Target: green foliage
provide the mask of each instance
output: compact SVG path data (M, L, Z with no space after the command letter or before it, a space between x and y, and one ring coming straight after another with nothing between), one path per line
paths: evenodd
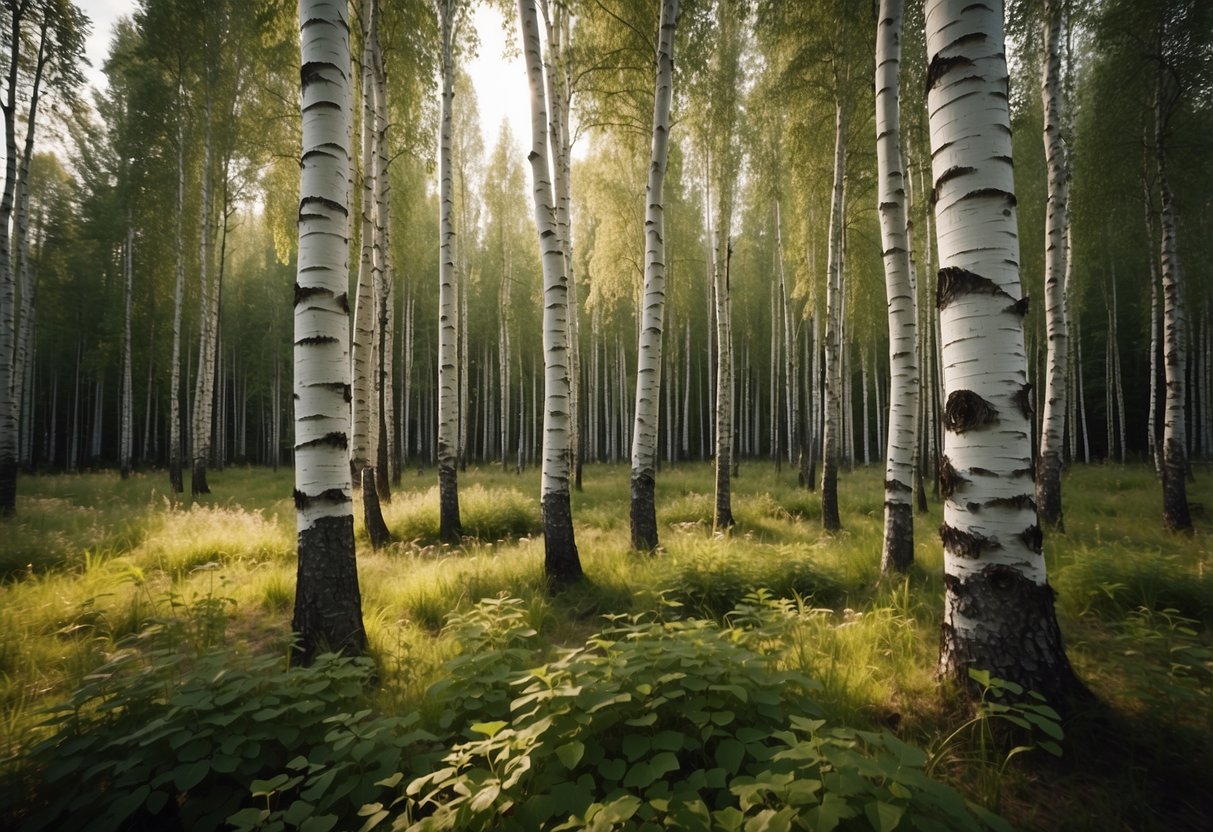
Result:
M406 789L408 812L398 824L414 830L541 829L895 829L900 825L942 829L1005 828L996 818L971 811L957 792L925 776L926 754L890 735L826 727L825 721L786 714L819 712L810 695L816 686L807 676L777 668L777 657L761 648L779 638L786 623L759 595L736 613L737 627L699 619L662 621L650 616L619 616L581 646L533 670L513 674L512 686L519 694L503 713L470 726L477 737L452 747L437 770L413 780ZM479 655L476 662L508 666L518 661L512 639ZM497 601L486 612L518 626L518 610L501 611L509 602ZM476 638L481 614L464 618L469 634Z
M353 823L359 808L384 793L389 786L378 783L399 769L402 758L423 765L432 736L417 728L418 716L386 717L360 706L374 671L369 661L325 655L309 668L290 668L281 656L246 657L221 646L228 602L212 595L174 606L180 614L159 621L126 642L64 703L45 710L44 739L29 750L21 782L6 790L0 818L26 829L220 828L226 820L239 829L328 829Z
M1123 657L1147 659L1128 680L1133 694L1152 709L1169 714L1207 699L1213 690L1213 651L1199 639L1196 621L1182 615L1175 609L1155 610L1142 606L1122 620L1115 640L1122 647Z
M1036 691L1028 691L1025 699L1023 687L1011 681L995 678L986 670L969 669L969 677L981 687L981 696L974 715L935 745L926 771L931 774L940 764L963 764L976 774L981 803L992 811L998 811L1008 767L1016 756L1039 749L1057 757L1062 755L1060 743L1064 736L1059 714Z

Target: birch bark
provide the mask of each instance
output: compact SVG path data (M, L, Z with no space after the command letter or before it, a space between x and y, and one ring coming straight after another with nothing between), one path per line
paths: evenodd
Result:
M833 193L829 225L829 242L824 344L824 372L822 444L822 469L821 492L823 529L833 532L841 528L838 504L837 486L842 382L841 317L843 308L841 262L841 234L846 125L841 103L835 101L835 145L833 179Z
M523 50L531 92L532 144L529 155L532 171L534 207L543 272L543 297L544 402L541 501L545 539L545 574L551 583L561 585L580 580L582 572L574 536L569 490L571 461L569 452L570 412L568 289L564 254L556 227L556 216L550 172L551 157L547 139L547 106L538 22L534 0L518 0L518 4Z
M941 467L944 519L940 534L944 545L945 603L939 673L975 693L967 671L977 668L1040 693L1059 709L1083 689L1065 655L1053 605L1055 593L1048 583L1032 491L1031 430L1023 326L1024 305L1021 291L1001 4L981 5L962 0L928 0L925 11L928 67L927 86L940 270L937 297L942 334L945 444Z
M900 43L903 26L903 0L881 0L878 23L876 51L876 120L878 171L878 200L888 311L890 377L888 442L886 451L884 532L881 565L882 573L906 572L912 566L914 549L912 497L920 380L916 353L918 345L917 315L907 230L906 190L900 139L899 89L900 79Z
M1044 69L1042 74L1043 130L1049 192L1046 215L1045 275L1045 313L1047 332L1047 365L1039 460L1036 485L1036 501L1042 523L1060 530L1064 529L1061 480L1066 406L1066 384L1065 361L1068 332L1064 299L1064 279L1069 256L1067 235L1068 189L1069 168L1063 134L1061 75L1061 34L1063 26L1062 5L1058 0L1046 0L1042 30Z
M351 95L349 33L346 0L300 0L302 146L298 270L294 293L295 496L298 536L298 572L292 630L299 636L293 658L306 664L325 648L360 653L366 646L354 548L351 475L348 460L349 400L348 244Z
M638 346L637 379L631 453L631 527L633 548L643 551L654 551L659 543L655 507L655 477L661 380L665 293L664 179L667 165L673 78L673 54L679 0L663 0L660 13L651 155L646 195L645 237L646 245L641 330Z
M452 112L454 89L453 43L455 20L455 0L438 0L441 31L442 89L439 155L440 205L439 313L437 446L440 512L440 539L448 544L457 545L462 535L457 486L459 427L457 309L453 218L454 200L451 152Z

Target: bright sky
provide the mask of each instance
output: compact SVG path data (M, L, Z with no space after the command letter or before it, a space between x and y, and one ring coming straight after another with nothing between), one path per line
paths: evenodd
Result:
M486 154L490 152L495 143L502 119L508 118L515 137L522 147L529 146L530 127L529 96L524 63L519 54L508 60L503 57L507 41L502 29L502 16L497 9L478 5L474 13L474 23L478 31L480 44L478 57L466 65L476 87ZM93 31L86 45L87 55L92 65L85 74L91 85L101 88L106 84L102 67L108 52L114 24L120 16L131 14L135 6L134 0L76 0L93 21Z

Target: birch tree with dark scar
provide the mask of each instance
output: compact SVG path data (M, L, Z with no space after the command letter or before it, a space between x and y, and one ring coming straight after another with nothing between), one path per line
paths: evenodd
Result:
M915 294L911 274L899 115L900 44L903 12L903 0L881 0L878 21L876 57L876 114L878 177L878 199L888 312L890 369L889 428L886 453L884 535L881 572L906 572L913 562L914 540L911 502L919 388Z
M932 0L926 4L925 23L929 67L927 81L937 240L940 266L937 301L942 337L945 442L941 464L945 595L939 674L969 688L969 669L980 669L1043 694L1057 708L1083 690L1066 657L1054 609L1054 592L1047 580L1035 505L1030 441L1031 389L1026 380L1023 318L1027 308L1021 289L1001 4L979 5L963 0Z
M298 638L293 658L306 664L325 648L361 653L366 645L357 575L353 529L352 482L348 456L350 422L349 309L347 292L350 146L349 141L352 101L347 3L342 0L300 0L303 153L301 158L298 269L294 293L295 498L298 534L298 569L292 629Z
M565 256L557 229L547 129L547 104L537 13L534 0L519 0L518 8L523 50L531 93L532 143L529 158L531 166L534 206L543 273L544 412L543 416L541 505L545 540L545 576L554 584L568 584L581 578L582 572L573 529L570 498L570 370L568 316L568 285Z
M655 478L658 432L658 412L661 390L662 341L665 305L665 243L663 186L668 155L673 76L673 51L678 12L678 0L666 0L662 3L659 27L651 157L646 194L645 236L646 244L642 319L637 361L637 379L631 454L631 528L633 549L652 552L658 544L655 504Z

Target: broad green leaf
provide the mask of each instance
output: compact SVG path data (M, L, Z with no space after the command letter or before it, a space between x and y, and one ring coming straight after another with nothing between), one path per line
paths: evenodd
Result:
M576 767L584 755L585 749L584 744L578 741L574 741L558 747L556 753L559 760L570 770Z
M879 832L892 832L898 825L905 810L905 808L880 801L876 801L866 804L865 813L873 828Z

